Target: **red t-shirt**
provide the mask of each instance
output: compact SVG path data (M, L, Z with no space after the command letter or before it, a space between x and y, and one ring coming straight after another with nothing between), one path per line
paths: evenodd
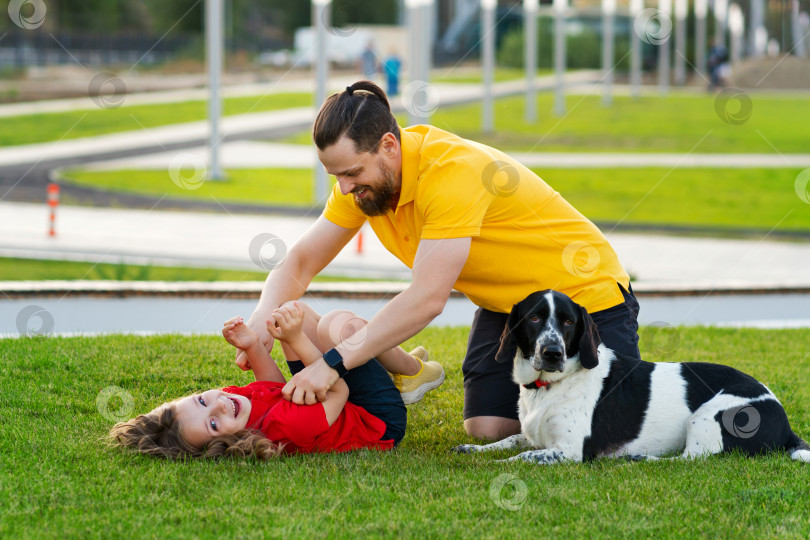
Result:
M284 399L281 391L285 383L265 381L257 381L242 387L228 386L221 391L247 397L251 402L251 410L247 425L247 429L259 429L267 438L276 443L285 443L283 450L287 453L342 452L363 448L386 450L393 449L394 439L381 440L386 430L385 423L358 405L347 402L336 421L329 427L323 405L319 403L311 405L298 405Z

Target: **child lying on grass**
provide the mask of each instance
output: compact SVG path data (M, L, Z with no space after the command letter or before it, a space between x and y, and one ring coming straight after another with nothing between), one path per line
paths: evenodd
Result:
M421 385L421 394L441 384L444 374L437 362L426 362L427 352L420 347L409 353L398 347L380 354L378 358L350 371L330 389L324 401L310 405L296 405L282 397L285 378L255 334L238 317L225 322L222 333L228 342L246 353L257 381L242 387L230 386L221 390L213 389L166 403L147 413L112 427L110 438L114 445L134 448L142 453L169 458L234 456L267 459L282 453L340 452L363 448L389 450L396 446L405 435L406 411L402 397L392 378L420 380L422 375L432 371L429 383ZM270 334L280 342L293 375L319 358L338 341L349 338L346 328L356 333L366 322L348 311L335 311L321 317L302 302L289 302L274 311L272 320L267 321ZM383 366L392 372L419 371L416 376L389 375ZM441 370L441 381L434 373Z

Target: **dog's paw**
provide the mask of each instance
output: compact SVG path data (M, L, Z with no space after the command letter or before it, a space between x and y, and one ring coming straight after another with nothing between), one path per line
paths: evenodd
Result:
M568 460L561 451L545 449L527 451L503 460L499 460L499 462L514 462L521 461L539 465L541 465L557 463Z
M451 448L452 452L467 454L478 452L480 452L482 447L478 445L464 444Z

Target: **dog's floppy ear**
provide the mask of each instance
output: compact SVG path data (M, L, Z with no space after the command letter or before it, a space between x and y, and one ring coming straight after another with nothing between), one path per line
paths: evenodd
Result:
M582 326L578 347L579 360L582 366L587 369L594 369L598 364L598 354L597 350L601 340L596 325L587 311L584 307L580 306L580 323Z
M510 313L501 336L499 348L495 356L495 360L500 363L514 360L517 349L513 335L513 331L518 321L518 308L515 304Z

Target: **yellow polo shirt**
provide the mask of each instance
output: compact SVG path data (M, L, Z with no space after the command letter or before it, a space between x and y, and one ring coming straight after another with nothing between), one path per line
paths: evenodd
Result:
M383 216L367 217L357 208L352 194L343 195L335 184L323 214L330 221L344 228L358 228L367 220L383 245L411 269L420 239L443 239L472 237L469 256L454 286L474 303L492 311L505 313L534 290L554 289L564 293L591 312L607 309L625 301L616 283L628 289L629 278L605 237L595 226L533 172L502 152L461 138L432 126L420 125L401 129L402 163L402 184L397 208Z

